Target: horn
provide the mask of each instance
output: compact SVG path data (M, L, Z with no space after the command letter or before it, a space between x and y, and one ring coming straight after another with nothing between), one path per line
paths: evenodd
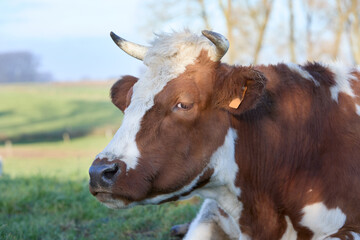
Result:
M229 47L229 41L222 35L213 31L203 30L202 33L205 37L209 39L216 47L216 61L220 61L220 60L226 53Z
M122 38L116 35L115 33L111 32L110 35L115 44L125 52L131 56L140 60L143 60L148 49L148 47L134 43L133 43Z

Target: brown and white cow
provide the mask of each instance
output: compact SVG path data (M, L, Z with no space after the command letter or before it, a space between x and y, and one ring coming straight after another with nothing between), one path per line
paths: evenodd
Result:
M160 35L147 47L126 41L112 33L113 40L127 53L143 61L147 69L139 79L128 75L113 85L111 92L112 102L125 113L121 126L107 147L98 155L90 168L90 192L101 202L111 208L125 208L146 204L155 204L187 198L195 194L212 200L206 201L198 219L204 219L210 212L229 238L269 240L284 239L360 239L360 68L331 64L308 63L304 65L286 64L263 66L232 66L219 62L228 49L228 42L222 35L205 30L201 36L186 31ZM211 237L210 229L203 225L204 221L195 221L185 239L206 239Z

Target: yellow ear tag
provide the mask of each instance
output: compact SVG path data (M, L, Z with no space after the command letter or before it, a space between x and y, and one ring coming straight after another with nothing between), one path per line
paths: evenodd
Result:
M230 108L237 109L241 103L241 102L240 98L236 98L232 100L229 105Z
M242 98L240 99L241 98L236 98L231 101L229 105L230 108L237 109L240 105L242 101L244 98L247 88L246 86L244 87L243 88Z

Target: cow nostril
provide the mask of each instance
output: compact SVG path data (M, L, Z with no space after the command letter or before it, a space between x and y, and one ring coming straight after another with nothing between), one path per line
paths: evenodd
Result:
M90 167L89 171L90 179L90 186L95 189L97 187L101 187L106 188L110 186L115 183L117 176L119 176L121 172L121 170L118 163L105 163L103 164L94 164Z
M113 165L109 166L109 168L104 169L102 175L105 180L111 180L116 174L119 170L119 169L118 165L114 163Z

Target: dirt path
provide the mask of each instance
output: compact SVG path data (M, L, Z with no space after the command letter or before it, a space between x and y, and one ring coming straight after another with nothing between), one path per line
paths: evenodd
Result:
M61 159L66 158L75 158L86 157L93 158L96 156L97 152L93 150L86 150L64 149L43 149L23 147L19 147L7 148L1 147L0 150L0 155L4 158L52 158L57 159L57 158Z

